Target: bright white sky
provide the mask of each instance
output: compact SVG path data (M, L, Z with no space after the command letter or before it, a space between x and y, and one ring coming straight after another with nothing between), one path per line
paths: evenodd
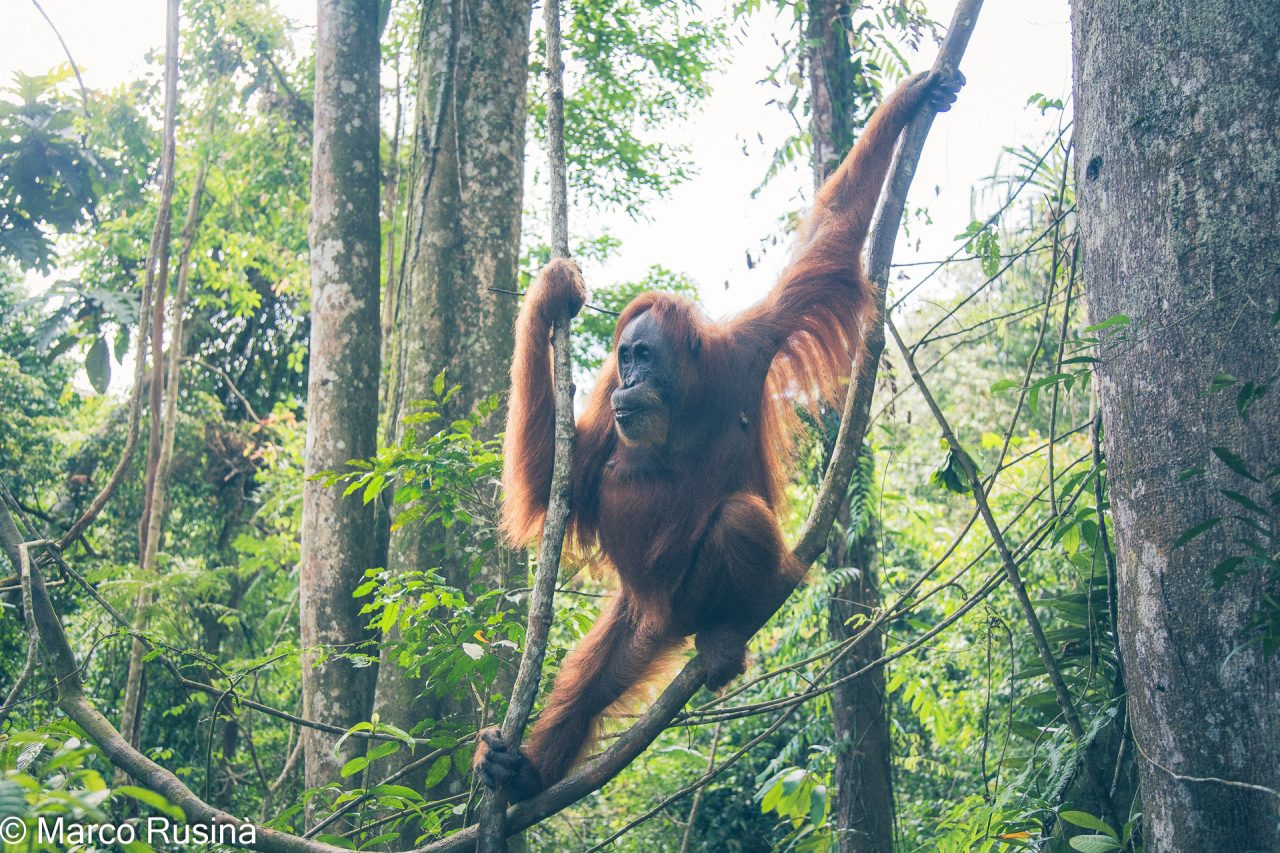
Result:
M754 200L750 194L765 174L773 145L789 136L792 120L768 102L778 92L758 82L776 56L772 31L785 36L783 25L761 15L731 50L732 63L716 78L714 93L690 122L670 128L671 137L688 143L699 174L648 209L649 222L634 222L619 216L600 223L623 241L621 252L602 269L587 269L588 280L602 282L640 278L655 261L692 276L702 288L704 304L718 317L757 300L771 285L787 255L776 247L753 270L746 267L746 251L757 257L762 242L780 231L779 215L800 207L810 179L807 167L779 177ZM953 237L977 215L985 216L995 204L981 198L971 210L972 188L992 173L1004 145L1038 144L1059 119L1024 105L1033 92L1066 99L1070 90L1070 33L1066 1L986 0L962 68L969 82L955 107L933 124L908 207L929 206L934 226L917 229L910 246L900 241L895 261L939 258L954 249ZM109 87L142 74L146 52L163 44L164 12L161 0L41 0L44 7L61 31L91 88ZM65 61L54 34L29 0L0 0L0 82L7 82L14 71L41 72ZM315 7L311 0L276 0L277 8L304 26L314 25ZM949 22L955 0L930 2L932 17ZM931 44L912 63L919 69L931 64L935 49Z

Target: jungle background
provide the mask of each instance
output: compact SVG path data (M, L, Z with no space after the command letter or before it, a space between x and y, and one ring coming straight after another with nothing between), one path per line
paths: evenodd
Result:
M541 10L510 0L417 3L389 0L347 32L350 13L300 23L267 0L182 0L167 51L156 3L154 53L121 86L85 87L71 40L64 63L16 72L0 96L0 563L0 817L66 816L88 823L183 815L170 796L119 768L65 705L69 677L130 743L209 804L244 819L339 847L385 850L427 846L473 821L478 798L469 769L475 731L501 718L523 642L533 555L508 551L496 536L504 398L518 299L550 255ZM1096 164L1079 162L1072 93L1026 88L972 184L945 183L945 164L918 175L885 288L893 337L876 365L865 439L821 559L754 643L748 675L717 696L702 690L649 749L605 786L511 840L529 850L1166 850L1178 831L1143 819L1147 774L1217 789L1193 829L1209 849L1267 849L1276 831L1275 656L1279 638L1275 402L1265 394L1277 373L1275 270L1221 296L1261 331L1232 333L1249 351L1191 347L1190 404L1217 413L1226 435L1171 427L1152 439L1171 471L1156 488L1170 510L1162 554L1193 547L1194 589L1225 621L1177 623L1196 603L1167 602L1172 636L1217 637L1214 652L1189 644L1171 691L1244 695L1213 724L1231 733L1259 716L1258 748L1213 746L1170 771L1130 706L1122 635L1127 550L1117 546L1098 371L1145 352L1156 385L1172 333L1091 292L1076 186ZM611 344L615 312L651 288L690 295L717 317L752 304L780 268L813 188L842 158L882 97L911 72L928 68L952 7L918 0L747 2L720 7L660 0L581 0L563 14L571 248L593 293L571 332L579 401ZM743 263L718 273L680 266L697 251L698 233L664 253L674 227L654 214L703 170L687 129L711 119L757 171L711 218L674 226L738 244ZM609 593L609 579L568 561L561 568L544 690ZM840 411L810 412L791 487L789 539L802 528L834 446ZM705 106L729 68L758 80L770 118ZM61 670L32 604L32 571L41 573L76 667ZM316 151L333 167L338 137L372 154L312 175ZM364 43L364 76L322 71ZM966 115L967 90L933 130L936 147L947 123L992 120ZM1202 720L1174 719L1161 743L1197 738ZM606 727L605 746L644 708L644 698ZM1249 250L1262 267L1279 256L1265 239ZM363 217L343 218L350 199L364 199Z

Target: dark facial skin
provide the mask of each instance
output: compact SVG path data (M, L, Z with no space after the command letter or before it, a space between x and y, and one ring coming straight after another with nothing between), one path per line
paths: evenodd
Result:
M628 446L660 447L665 444L669 425L669 408L674 401L677 389L677 354L662 332L661 326L648 312L636 318L624 328L619 338L616 354L620 386L613 394L611 400L618 434Z

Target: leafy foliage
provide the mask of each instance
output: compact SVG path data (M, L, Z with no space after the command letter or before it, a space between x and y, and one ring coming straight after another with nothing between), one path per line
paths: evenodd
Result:
M0 259L12 259L24 267L47 272L54 260L54 236L69 232L92 216L101 184L100 168L92 153L85 148L77 132L77 119L83 114L78 101L62 92L62 86L71 76L71 69L66 67L44 75L15 74L14 85L6 90L0 104L0 173L6 178L0 185Z

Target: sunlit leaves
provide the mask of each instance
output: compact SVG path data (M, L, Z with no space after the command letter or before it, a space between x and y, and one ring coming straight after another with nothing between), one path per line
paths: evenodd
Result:
M989 222L974 221L954 239L964 241L965 249L979 259L983 274L989 278L998 273L1001 257L999 231Z
M689 169L680 150L657 132L685 115L709 90L709 77L725 41L726 21L688 1L628 0L620 3L588 2L573 4L562 28L566 51L566 151L572 188L579 198L639 215L643 204L685 179ZM545 98L531 97L530 130L536 135L545 133ZM541 50L535 50L531 80L542 80Z
M968 494L972 492L972 484L969 473L972 470L976 470L971 459L964 455L964 451L953 447L945 439L940 442L945 454L929 477L929 484L956 494Z
M101 185L98 163L79 137L75 122L84 113L78 99L65 93L62 85L72 77L69 66L41 76L15 73L13 86L5 90L0 101L0 223L0 259L12 259L24 268L47 272L54 260L53 238L58 234L69 232L92 214Z

